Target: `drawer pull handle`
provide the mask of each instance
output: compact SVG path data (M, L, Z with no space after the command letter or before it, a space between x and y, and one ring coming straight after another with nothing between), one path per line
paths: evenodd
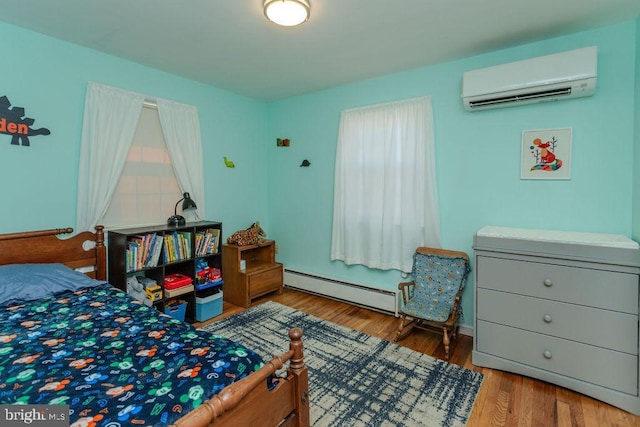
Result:
M553 322L552 321L552 316L549 314L545 314L543 317L544 322L549 323Z
M553 284L552 280L550 279L545 279L543 282L546 287L551 287Z
M550 350L545 350L543 354L543 355L546 359L550 359L552 358L552 354Z

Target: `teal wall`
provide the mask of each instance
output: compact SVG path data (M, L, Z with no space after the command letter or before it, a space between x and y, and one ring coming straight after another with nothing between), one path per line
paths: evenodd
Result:
M86 82L93 81L198 106L200 116L205 164L207 219L223 221L225 236L259 219L269 234L280 243L278 258L288 268L394 290L401 279L397 271L384 272L330 261L334 161L340 110L427 95L432 97L434 109L437 173L443 244L448 248L472 252L472 234L485 224L601 232L640 236L640 218L638 182L640 158L638 112L634 110L640 91L635 83L640 69L640 21L635 21L347 85L267 104L5 24L0 24L0 39L9 40L2 55L7 59L0 72L4 95L36 120L34 127L49 127L52 135L32 137L32 147L11 146L9 136L0 135L0 233L75 225L78 159ZM599 73L597 94L590 98L470 113L464 111L459 97L463 71L595 44L599 50ZM519 179L520 145L522 130L567 127L573 128L572 180L568 181L523 181ZM465 324L473 324L472 291L464 294ZM292 139L290 148L275 147L277 137ZM224 154L236 163L236 169L225 168L221 159ZM309 168L298 167L305 158L312 162Z
M340 110L427 95L432 97L435 125L436 163L443 247L472 253L472 237L481 226L490 225L631 234L632 180L633 176L634 94L636 43L636 21L576 34L348 85L272 103L269 109L270 168L269 181L270 235L279 241L279 259L290 269L394 289L401 278L397 271L384 272L330 261L334 161ZM460 96L463 71L591 45L598 45L598 88L594 97L470 113L463 110ZM520 144L523 130L558 128L573 128L572 177L570 181L542 181L520 180ZM473 296L471 290L464 295L465 324L472 324ZM275 137L290 137L291 147L276 148ZM306 158L311 162L310 168L300 168L299 163Z
M0 134L0 233L67 226L75 226L79 148L86 86L88 81L99 82L156 97L169 99L197 106L201 123L207 196L206 205L207 219L223 220L225 234L259 218L268 223L266 176L268 172L267 147L258 143L267 131L266 117L267 105L261 102L80 47L5 24L0 24L0 40L11 40L3 46L3 65L0 69L1 95L6 95L14 105L24 107L28 116L36 119L33 127L48 127L52 135L32 137L30 147L10 145L11 136ZM224 168L223 154L236 161L236 169Z

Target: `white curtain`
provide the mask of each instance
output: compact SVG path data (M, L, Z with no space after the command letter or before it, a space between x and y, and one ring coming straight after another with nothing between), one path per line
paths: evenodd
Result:
M81 142L78 181L77 221L76 232L92 230L105 213L115 190L134 136L145 96L89 81L86 94Z
M167 100L158 99L157 103L158 113L166 144L174 169L175 174L182 192L189 192L198 207L195 212L196 218L205 218L205 202L203 158L198 112L196 107Z
M415 99L343 111L340 118L335 170L334 205L331 260L343 260L347 264L362 264L372 268L411 271L413 253L418 246L441 246L439 215L435 174L435 154L433 130L433 117L430 97Z

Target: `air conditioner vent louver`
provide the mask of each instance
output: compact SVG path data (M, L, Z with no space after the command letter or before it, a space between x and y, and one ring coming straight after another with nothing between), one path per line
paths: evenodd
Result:
M544 101L568 99L590 96L595 92L597 76L597 48L593 46L584 48L481 69L465 72L463 78L462 98L465 109L475 111L486 109L528 104Z
M492 98L484 100L468 102L471 109L489 105L496 105L502 103L515 103L539 99L541 100L545 98L571 95L572 91L571 87L566 87L564 88L535 92L527 94Z

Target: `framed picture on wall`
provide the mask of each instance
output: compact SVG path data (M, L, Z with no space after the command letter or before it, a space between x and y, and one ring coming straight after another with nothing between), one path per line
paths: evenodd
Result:
M566 180L571 179L571 158L572 128L561 128L559 129L531 130L523 131L522 135L521 150L521 179L544 180Z

